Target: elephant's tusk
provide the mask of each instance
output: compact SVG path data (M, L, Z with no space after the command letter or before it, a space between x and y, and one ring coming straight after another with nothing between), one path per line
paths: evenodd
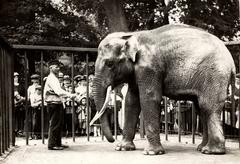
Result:
M106 110L106 108L110 99L110 94L112 90L112 88L110 85L107 89L107 91L105 101L103 105L103 106L100 111L97 112L92 120L91 120L90 125L91 127L94 123L94 122L102 116Z

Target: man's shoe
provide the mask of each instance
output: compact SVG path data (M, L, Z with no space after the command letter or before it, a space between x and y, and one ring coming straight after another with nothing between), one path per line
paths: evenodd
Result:
M48 147L48 150L63 150L64 148L60 146L56 146L52 147Z
M61 147L65 148L69 148L69 146L67 145L63 145L62 143Z

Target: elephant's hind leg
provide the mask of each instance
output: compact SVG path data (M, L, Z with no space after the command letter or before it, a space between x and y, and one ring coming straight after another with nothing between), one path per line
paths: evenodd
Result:
M205 112L206 116L206 120L205 123L207 123L208 136L208 140L206 145L202 147L201 152L205 154L225 154L226 150L225 149L225 140L223 132L223 130L221 122L221 109L222 109L224 105L224 101L218 102L220 101L211 101L217 103L209 103L213 105L211 105L203 103L202 106L204 106L203 110L200 112ZM210 101L206 101L207 103L212 102Z
M202 151L202 148L207 145L208 139L208 130L206 120L206 112L200 112L201 122L203 130L202 128L203 132L202 133L203 138L202 136L202 142L198 145L197 149L198 151Z

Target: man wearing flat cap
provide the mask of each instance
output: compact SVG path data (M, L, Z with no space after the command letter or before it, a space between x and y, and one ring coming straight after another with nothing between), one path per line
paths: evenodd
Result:
M29 102L32 97L31 96L35 93L36 89L36 86L40 85L39 84L39 80L40 76L38 74L34 74L30 77L32 83L33 84L29 86L27 91L28 93L28 101L29 99Z
M48 149L51 150L64 150L62 149L69 147L67 146L62 144L61 141L61 131L63 124L63 119L64 115L63 114L63 110L62 97L65 97L74 98L76 94L72 94L62 89L58 78L59 71L62 64L59 61L55 60L50 62L49 63L48 67L49 65L50 72L47 78L44 89L44 99L47 104L47 106L49 114L49 121L50 119L49 126L49 132L48 137L49 135L48 144Z

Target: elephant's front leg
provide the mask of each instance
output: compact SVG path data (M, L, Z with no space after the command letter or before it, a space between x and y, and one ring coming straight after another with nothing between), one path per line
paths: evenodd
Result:
M123 132L123 138L121 142L116 146L115 150L119 151L123 150L127 151L134 150L136 149L135 145L133 142L133 140L135 136L137 123L139 118L140 111L141 111L140 107L139 96L138 87L137 89L136 84L129 84L129 88L126 96L125 103L124 121Z
M162 95L160 84L158 84L154 82L149 82L151 83L143 83L139 85L139 89L140 97L141 107L143 114L145 129L148 142L148 146L145 149L143 153L146 155L154 155L163 154L166 152L165 151L161 144L160 139L160 103Z

